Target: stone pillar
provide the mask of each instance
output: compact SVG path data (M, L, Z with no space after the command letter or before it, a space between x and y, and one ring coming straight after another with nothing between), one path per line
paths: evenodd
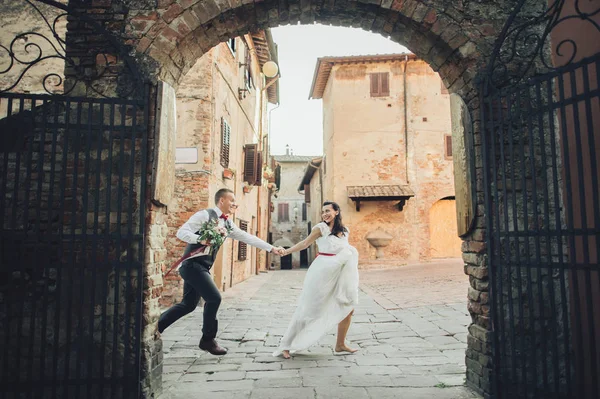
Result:
M473 140L470 156L474 157L474 175L471 180L471 184L475 184L475 219L474 224L464 239L462 246L465 274L469 275L468 302L467 306L473 322L468 329L466 358L467 374L467 385L488 399L492 394L492 375L493 371L492 354L492 337L490 315L489 292L489 277L485 229L483 172L481 138L481 131L478 96L472 94L467 106L472 122L472 134ZM470 133L471 129L466 130Z
M160 313L160 300L163 284L163 271L166 267L167 251L165 245L166 238L168 234L167 219L167 207L155 200L154 196L161 196L166 202L165 190L157 190L154 186L162 181L152 177L156 173L155 166L160 162L159 157L165 153L158 151L160 144L155 126L157 126L156 120L160 120L165 115L157 115L161 110L153 106L157 102L159 89L155 86L151 92L149 103L149 110L150 116L148 138L147 186L144 266L145 272L143 298L140 376L141 393L143 398L156 398L162 391L162 369L163 363L162 342L157 332L157 324Z
M163 361L162 346L162 341L157 334L157 323L161 312L159 300L161 296L163 283L163 270L167 252L165 248L165 242L168 231L166 220L166 207L161 206L150 203L146 229L147 233L146 238L145 263L146 273L144 280L144 292L143 315L141 374L141 383L142 397L156 397L162 390L162 365Z

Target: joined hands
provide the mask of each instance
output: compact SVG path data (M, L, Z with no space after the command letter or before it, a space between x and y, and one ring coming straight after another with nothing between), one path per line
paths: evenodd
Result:
M274 247L271 252L279 256L285 256L287 251L282 247Z

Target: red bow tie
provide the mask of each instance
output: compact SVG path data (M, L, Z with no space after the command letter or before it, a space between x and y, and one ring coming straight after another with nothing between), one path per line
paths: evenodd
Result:
M228 215L224 214L221 214L220 218L226 220L228 220Z

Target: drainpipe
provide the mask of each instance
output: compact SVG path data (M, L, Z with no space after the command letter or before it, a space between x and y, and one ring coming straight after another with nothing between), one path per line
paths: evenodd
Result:
M406 183L409 183L408 158L408 127L407 104L407 75L406 75L408 60L408 55L405 55L404 65L403 82L403 90L404 112L404 129L405 151L405 165Z
M234 261L234 252L235 246L232 242L231 248L230 269L230 282L229 287L231 288L233 285L233 281ZM233 189L235 198L236 197L237 198L237 183L234 179ZM238 174L237 172L234 177L237 178ZM235 215L233 218L233 222L235 223Z
M322 171L321 167L318 168L320 187L320 204L321 206L324 200L323 191L323 180Z
M271 194L268 190L267 197L267 207L266 211L267 217L266 230L267 236L265 241L268 241L269 232L271 223ZM268 130L267 134L270 138L271 134L271 113L276 109L280 107L280 103L279 103L269 111L268 114ZM265 270L270 270L271 254L267 251L265 259ZM267 158L265 162L270 162ZM269 141L269 147L270 145L270 139ZM263 151L267 150L263 148Z

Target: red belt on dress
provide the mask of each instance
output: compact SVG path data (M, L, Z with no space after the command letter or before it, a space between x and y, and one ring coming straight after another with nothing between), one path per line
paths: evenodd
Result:
M323 253L320 252L316 255L318 256L322 255L323 256L334 256L337 254Z

